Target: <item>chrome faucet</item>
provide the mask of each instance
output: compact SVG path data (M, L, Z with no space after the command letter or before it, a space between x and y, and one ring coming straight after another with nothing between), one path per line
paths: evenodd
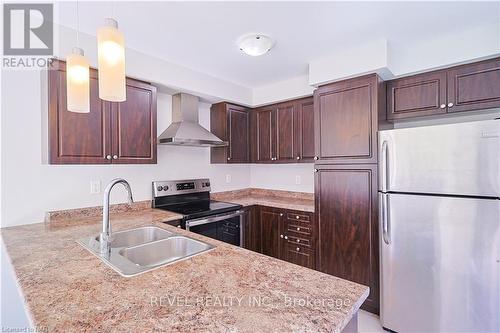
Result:
M109 219L109 205L110 193L115 184L121 183L124 186L128 193L128 200L129 204L133 203L132 191L128 182L124 179L120 178L116 178L111 181L106 187L104 192L103 205L103 210L102 231L99 238L100 242L100 254L108 254L110 250L111 234L111 227Z

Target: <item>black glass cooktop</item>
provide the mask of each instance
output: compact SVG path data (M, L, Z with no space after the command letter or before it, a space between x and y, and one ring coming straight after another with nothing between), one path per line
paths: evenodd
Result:
M211 200L204 200L200 201L185 203L175 204L160 206L155 208L171 211L180 214L184 215L184 219L192 219L219 214L240 209L243 206L236 204Z

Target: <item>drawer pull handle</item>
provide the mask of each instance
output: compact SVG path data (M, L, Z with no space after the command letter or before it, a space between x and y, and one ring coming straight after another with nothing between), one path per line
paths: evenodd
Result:
M300 229L301 228L297 227L297 231L300 231Z
M297 246L296 251L300 251L300 248L298 247Z
M297 243L300 243L300 239L297 239Z
M296 219L300 219L300 216L298 215L297 214Z

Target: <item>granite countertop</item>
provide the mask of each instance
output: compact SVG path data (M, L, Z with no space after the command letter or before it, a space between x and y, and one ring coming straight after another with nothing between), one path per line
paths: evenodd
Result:
M224 201L240 204L244 206L260 205L270 207L294 210L309 212L314 212L314 193L293 192L278 190L270 190L264 189L250 188L240 190L212 193L211 198L215 200Z
M357 311L368 295L367 287L188 232L160 222L181 218L177 214L149 208L127 211L119 211L111 214L112 228L116 231L144 225L154 225L199 239L216 246L212 251L129 278L122 277L75 241L80 238L98 234L101 226L101 216L60 215L49 222L0 229L8 253L10 257L32 321L41 330L50 332L97 331L113 332L180 331L225 332L292 331L296 332L341 331Z

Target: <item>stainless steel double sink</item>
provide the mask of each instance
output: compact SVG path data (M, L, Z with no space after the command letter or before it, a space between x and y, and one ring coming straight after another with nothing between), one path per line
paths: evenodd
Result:
M76 241L107 264L121 275L127 277L143 273L202 253L214 248L212 245L206 243L189 237L176 234L155 226L147 226L115 232L114 231L110 247L110 252L104 255L100 253L99 236L84 238Z

